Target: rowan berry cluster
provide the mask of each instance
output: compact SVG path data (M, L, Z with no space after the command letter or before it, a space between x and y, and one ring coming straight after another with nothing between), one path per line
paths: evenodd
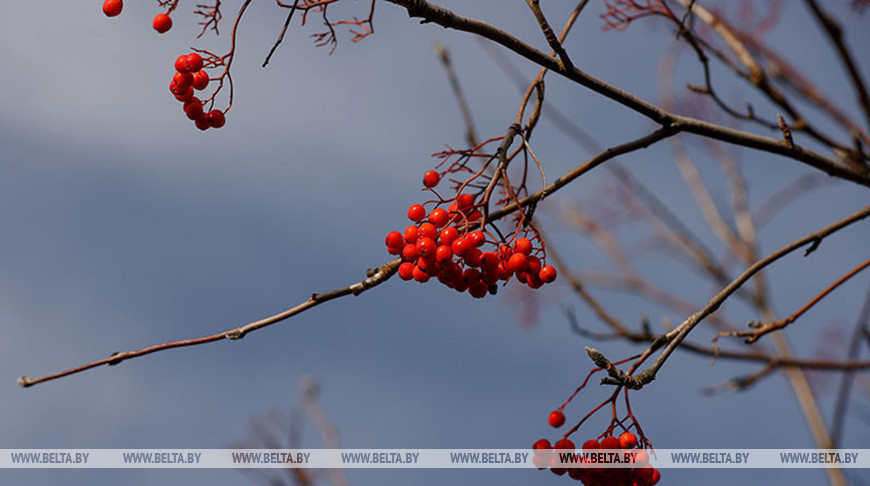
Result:
M483 216L480 210L480 204L472 194L459 194L444 208L439 206L449 201L437 201L434 208L428 213L423 204L415 204L409 207L407 216L413 223L402 232L392 231L384 239L389 252L402 258L397 274L404 280L414 280L423 283L434 277L443 284L460 292L467 292L475 298L482 298L489 294L496 295L499 281L506 282L513 277L522 283L536 289L555 280L557 275L555 268L542 262L538 255L543 256L543 245L535 233L528 234L532 239L516 233L509 239L482 229L470 229L480 225ZM433 170L424 174L423 183L426 188L432 188L440 183L441 175ZM533 241L540 243L538 249Z
M602 467L570 467L553 451L568 452L576 450L574 443L565 437L552 444L546 439L540 439L533 444L534 454L533 460L538 469L549 469L557 475L565 475L581 482L586 486L653 486L658 483L661 477L660 472L649 464L649 454L640 445L637 438L633 433L626 431L618 437L608 435L600 440L592 439L586 441L582 446L583 456L578 458L579 464L596 463L595 451L604 450L614 453L619 453L623 457L628 456L632 457L633 466L628 468ZM561 422L564 423L564 415Z
M174 65L176 70L170 83L170 91L178 101L182 102L183 110L188 118L194 122L197 128L204 130L223 127L226 122L224 112L216 109L206 112L204 110L202 101L193 95L195 90L200 91L208 87L210 80L209 76L203 68L204 63L202 57L195 52L177 57Z

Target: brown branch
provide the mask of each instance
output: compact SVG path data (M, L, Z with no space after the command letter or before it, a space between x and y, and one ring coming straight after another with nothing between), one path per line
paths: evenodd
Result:
M705 395L714 395L724 391L745 391L762 379L773 373L777 367L771 363L754 373L733 378L717 385L707 388L702 391Z
M540 28L552 50L560 58L565 69L573 69L573 64L561 43L554 33L550 25L540 7L540 0L526 0L527 4L532 11Z
M835 160L801 147L789 147L782 141L726 127L689 117L679 116L586 73L578 68L569 69L563 66L559 60L523 42L511 34L484 22L459 15L448 9L431 4L424 0L386 0L406 9L410 17L422 18L424 23L431 23L484 37L501 45L539 65L555 72L652 120L668 129L674 129L767 152L785 156L823 171L830 175L842 178L870 187L870 171L841 164Z
M753 264L727 286L709 300L705 306L687 318L684 322L652 344L642 355L632 367L624 380L614 384L626 386L635 389L651 382L655 379L656 374L675 350L691 331L710 314L714 312L739 288L754 275L765 267L798 249L816 241L820 241L829 235L847 226L870 216L870 205L822 229L807 235L781 248ZM665 349L652 365L642 372L632 375L635 369L651 355L666 344Z
M807 311L841 285L858 273L870 266L870 259L864 262L842 276L809 301L797 311L789 316L775 321L767 322L751 322L747 325L755 330L748 331L720 333L716 338L728 336L729 337L744 337L747 344L753 343L765 335L776 330L783 329L798 319Z
M852 357L845 361L781 357L758 351L738 351L711 347L684 340L680 345L680 348L695 354L712 358L763 363L774 368L798 368L822 371L850 371L870 369L870 360L859 361ZM647 326L643 325L640 331L632 331L609 312L585 290L585 286L563 266L560 266L560 275L567 279L572 289L588 304L599 319L614 330L610 333L594 333L581 327L573 313L568 311L567 316L573 330L581 336L601 341L613 339L622 339L639 343L654 343L665 336L652 334Z
M219 333L192 339L168 342L132 351L114 353L107 358L99 360L74 368L54 374L36 378L25 376L18 378L18 384L23 387L28 387L88 370L103 365L116 365L126 360L140 357L153 353L170 349L194 346L224 340L236 340L241 339L249 333L285 320L328 301L349 295L358 295L386 281L396 273L401 260L395 259L380 266L374 270L370 270L368 278L349 286L321 294L313 294L309 299L294 307L272 316Z
M262 65L265 68L268 64L272 56L276 50L283 40L287 30L292 20L294 13L296 12L299 0L295 0L289 11L282 28L277 39L271 48L266 57Z

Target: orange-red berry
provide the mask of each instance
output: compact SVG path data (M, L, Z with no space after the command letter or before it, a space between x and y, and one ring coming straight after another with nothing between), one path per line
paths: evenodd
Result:
M426 210L422 205L418 204L413 204L415 205L410 206L408 210L408 218L413 221L418 222L422 221L426 216Z
M440 181L440 176L438 172L433 170L425 172L423 179L423 183L425 186L430 188L436 186Z
M192 74L192 86L197 90L204 90L208 85L210 80L208 74L204 70L200 69Z
M123 8L123 4L122 0L105 0L102 6L103 13L108 17L112 17L116 16L120 14Z
M635 448L638 444L637 437L633 433L629 432L625 432L620 435L619 439L620 447L623 449L631 449Z
M169 15L162 13L155 15L152 24L153 29L160 33L164 33L170 30L172 26L172 21Z
M557 275L557 271L554 267L549 265L544 265L541 269L539 273L539 277L543 282L547 283L551 283L556 280Z
M548 418L548 422L552 427L557 428L562 426L565 422L565 417L564 413L560 410L555 410L550 413Z

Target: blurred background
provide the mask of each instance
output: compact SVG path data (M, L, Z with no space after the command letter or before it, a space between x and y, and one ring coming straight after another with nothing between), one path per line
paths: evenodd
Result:
M199 132L167 90L175 57L197 46L224 53L236 2L225 2L221 35L199 38L193 3L181 2L172 31L160 36L149 27L157 2L129 2L117 19L104 18L98 2L6 2L0 22L0 60L4 73L0 95L0 378L0 448L225 448L248 438L249 422L269 413L299 408L300 380L312 375L321 387L319 402L346 448L523 448L541 437L558 438L545 419L572 392L592 366L582 347L592 344L615 359L643 349L620 342L597 343L572 332L565 309L571 309L585 329L605 330L561 281L534 293L507 289L479 301L437 285L392 280L360 297L345 297L238 341L170 351L21 390L15 378L49 374L125 350L218 332L283 310L316 293L348 285L388 259L383 235L406 225L406 207L420 200L421 175L436 164L430 153L465 145L464 125L434 48L436 40L448 47L482 138L502 135L514 118L521 94L487 47L469 35L411 21L403 8L379 3L375 16L375 34L356 44L342 28L336 52L314 46L310 35L323 29L318 18L292 27L266 70L259 67L284 22L284 11L269 2L252 3L239 28L234 72L235 99L224 129ZM787 381L778 372L747 391L706 396L701 390L759 367L676 353L653 385L634 395L633 410L657 448L815 448ZM673 27L658 18L636 21L625 32L601 31L603 2L592 1L565 45L578 67L649 100L659 100L659 61L676 43ZM797 253L772 266L767 274L777 313L785 316L866 257L870 227L864 222L831 237L808 259ZM767 39L855 119L861 119L848 82L824 35L801 4L790 4ZM827 181L773 217L759 234L762 255L867 205L867 190L848 183ZM788 331L798 355L843 358L869 282L863 273L829 297ZM539 221L574 269L609 269L607 258L592 242L564 223L565 208L613 203L602 196L615 180L601 169L573 183L539 207ZM605 148L638 137L653 128L649 121L605 99L550 75L547 99ZM0 470L4 484L254 484L238 470ZM723 247L705 224L664 143L620 159L719 254ZM569 479L536 470L345 470L349 484L564 484ZM644 241L642 232L631 224L617 227L639 269L663 287L700 306L717 290L709 281ZM822 470L684 470L664 470L662 484L822 483ZM546 50L536 23L523 1L437 2L466 15L487 20ZM753 208L785 183L812 170L784 158L746 151L739 153ZM544 118L532 142L550 180L591 156ZM595 295L625 322L678 323L685 317L625 293L594 289ZM865 373L856 380L843 447L868 448L870 386ZM844 23L847 41L870 79L866 22L846 1L825 4ZM756 110L775 117L776 112L720 67L718 88L727 100L755 101ZM728 202L718 164L703 157L704 145L684 138L718 201ZM830 418L840 375L819 373L811 379L826 418ZM565 410L571 424L610 391L592 386ZM700 67L683 52L677 94L688 98L684 82L701 83ZM325 447L322 439L304 413L299 422L301 447ZM553 24L559 26L574 4L541 2ZM723 310L736 323L758 318L738 303ZM538 72L536 67L508 52L507 57L528 80ZM367 2L355 2L333 18L367 15ZM605 422L595 421L579 431L578 442L599 434ZM870 481L866 470L849 474L854 483ZM714 335L702 325L696 337L705 344Z

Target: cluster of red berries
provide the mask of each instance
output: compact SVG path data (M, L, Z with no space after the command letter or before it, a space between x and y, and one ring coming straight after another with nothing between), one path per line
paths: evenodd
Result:
M558 455L551 453L555 450L568 451L575 451L575 445L571 440L564 438L551 445L547 439L540 439L534 443L533 448L535 455L533 459L536 466L541 470L550 468L552 472L558 475L563 475L567 473L570 478L580 481L586 486L653 486L659 482L661 478L660 472L649 464L649 454L642 448L638 448L638 438L632 432L625 432L617 438L612 436L605 437L600 441L593 439L586 441L581 448L584 453L593 453L597 450L620 451L631 454L634 458L634 466L630 468L596 467L565 467L564 462L560 462ZM595 462L595 458L588 456L580 457L580 463Z
M387 249L392 254L401 256L403 261L399 266L398 273L403 280L415 280L422 283L435 277L443 284L460 292L467 292L475 298L482 298L489 294L496 294L498 281L508 281L512 276L533 288L539 288L545 283L553 282L557 275L556 268L544 264L533 253L533 244L527 237L516 238L512 246L489 240L483 231L462 231L458 229L480 220L483 216L475 204L474 196L467 194L459 194L447 209L437 207L428 213L422 204L413 204L408 210L408 218L415 223L407 227L404 232L392 231L385 238ZM440 177L436 171L428 171L424 176L424 186L431 188L438 184ZM485 251L480 248L488 244L495 246L494 251Z
M172 26L172 19L167 13L160 13L155 16L152 22L153 29L160 33L164 33L170 30ZM114 17L120 14L123 8L123 0L105 0L102 6L103 13L109 17Z
M188 118L194 122L197 128L204 130L223 127L226 121L224 113L216 108L206 113L201 100L194 96L194 90L204 90L209 84L210 80L209 76L203 69L203 58L195 52L177 57L174 65L176 70L170 83L170 90L177 100L183 103L183 110Z

